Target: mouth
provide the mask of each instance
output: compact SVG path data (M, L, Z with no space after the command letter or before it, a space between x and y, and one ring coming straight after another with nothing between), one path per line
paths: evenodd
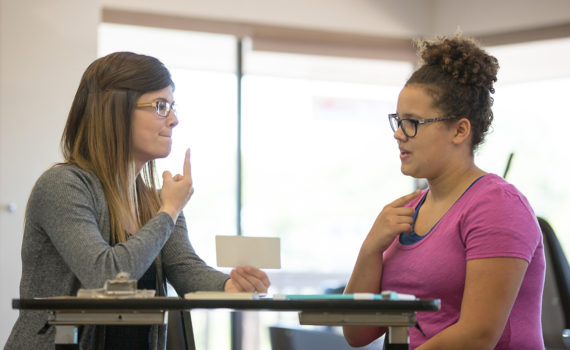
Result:
M405 159L409 157L411 154L412 153L404 149L400 149L400 157L401 159Z

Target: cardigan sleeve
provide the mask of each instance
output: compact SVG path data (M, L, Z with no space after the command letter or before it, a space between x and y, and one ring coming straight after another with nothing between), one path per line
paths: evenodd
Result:
M201 290L213 290L222 291L225 283L229 278L227 274L220 272L209 266L196 254L188 238L188 232L184 215L181 213L178 218L174 231L165 245L162 252L162 263L167 279L181 297L186 293Z

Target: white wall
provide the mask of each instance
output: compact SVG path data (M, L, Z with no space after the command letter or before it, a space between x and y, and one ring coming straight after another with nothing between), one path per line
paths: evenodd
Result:
M231 21L325 30L402 37L411 37L425 32L431 24L431 0L282 0L163 0L159 2L132 0L100 0L105 8L159 13L164 14Z
M0 210L0 279L2 283L0 294L0 347L5 342L18 313L11 308L11 299L17 297L21 271L20 252L22 238L23 216L28 195L32 186L39 175L54 162L60 160L59 141L71 102L83 70L96 57L97 43L97 27L100 12L98 2L90 0L0 0L0 206L13 201L18 207L14 213Z
M570 23L570 0L476 0L291 0L284 1L272 0L163 0L159 2L134 0L100 0L105 8L148 12L240 22L250 22L275 25L398 37L413 37L419 35L449 34L456 31L458 24L468 35L479 35L528 29L566 23Z
M522 29L531 29L550 26L558 24L570 23L570 1L566 0L498 0L434 0L433 23L432 27L433 33L441 34L454 32L459 25L465 33L472 35L481 35L514 31Z

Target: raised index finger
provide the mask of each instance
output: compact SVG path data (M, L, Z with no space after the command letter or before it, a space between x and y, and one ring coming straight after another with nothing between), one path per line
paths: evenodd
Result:
M187 149L185 155L185 157L183 169L183 176L186 177L190 177L191 179L191 174L190 155L190 149Z
M420 189L417 190L411 193L401 197L390 203L389 206L394 207L400 207L404 205L415 198L421 193Z

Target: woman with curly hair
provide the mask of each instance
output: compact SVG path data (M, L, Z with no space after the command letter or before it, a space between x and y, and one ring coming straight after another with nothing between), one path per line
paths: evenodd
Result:
M419 349L544 349L541 322L541 304L545 267L542 237L535 215L526 198L513 186L497 175L485 172L474 164L474 152L481 143L493 119L491 95L499 66L495 57L489 55L472 40L457 36L441 37L433 41L420 41L418 47L423 63L411 76L400 93L395 114L389 114L389 120L398 145L402 173L411 177L427 179L428 188L404 196L385 206L376 219L360 250L346 293L392 291L416 295L420 298L441 299L441 310L434 312L418 312L418 328L410 329L410 346ZM362 346L383 335L387 329L379 327L344 326L345 339L353 346Z

